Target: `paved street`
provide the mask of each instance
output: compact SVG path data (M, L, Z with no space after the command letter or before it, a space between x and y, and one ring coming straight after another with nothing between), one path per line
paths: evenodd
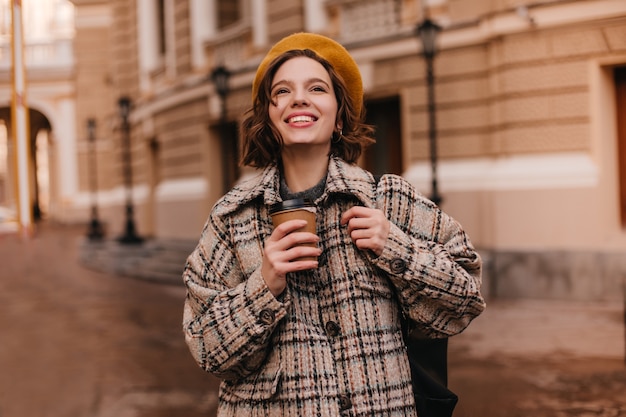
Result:
M89 271L77 265L77 248L84 228L61 229L46 226L33 240L21 241L14 236L0 236L0 417L72 417L209 416L214 414L216 399L215 380L196 366L187 350L182 337L181 318L184 293L182 286L161 285Z
M624 320L623 305L610 304L533 301L494 301L489 303L486 312L476 319L464 333L451 339L450 366L450 386L461 397L454 417L505 417L626 416L626 368L624 360Z
M181 283L161 284L88 270L77 263L79 249L85 228L44 225L33 239L23 240L13 235L0 235L0 417L190 417L215 415L217 380L197 368L184 344L180 324L184 291ZM450 341L450 386L461 398L454 417L497 417L626 416L626 369L624 359L624 304L593 304L535 301L500 301L489 301L488 309L463 333Z

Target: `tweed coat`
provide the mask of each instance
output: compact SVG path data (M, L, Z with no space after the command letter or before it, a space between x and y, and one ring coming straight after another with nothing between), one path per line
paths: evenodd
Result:
M378 185L369 172L331 156L325 191L315 202L318 211L317 230L322 250L318 269L288 274L288 286L281 296L274 298L260 273L264 242L273 231L268 206L279 201L279 174L276 166L271 166L255 177L237 186L216 203L205 225L196 249L190 254L183 275L187 290L183 316L183 329L190 352L201 368L221 378L218 416L415 416L410 371L400 329L400 308L432 336L450 336L460 332L486 307L480 293L482 261L459 224L418 193L407 181L396 175L384 175ZM354 205L380 208L392 222L388 240L380 256L357 249L340 220L342 213Z

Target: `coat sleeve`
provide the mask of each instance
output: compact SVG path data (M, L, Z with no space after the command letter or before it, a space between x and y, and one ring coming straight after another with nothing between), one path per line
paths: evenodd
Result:
M392 223L389 237L382 254L372 261L387 273L396 290L403 311L428 337L448 337L462 332L487 306L480 292L482 263L479 255L459 223L443 212L433 203L419 195L409 183L399 177L385 176L379 187L379 206Z
M183 279L187 290L183 314L183 330L186 342L192 355L201 368L223 379L236 380L246 376L258 369L266 358L272 333L280 321L286 314L287 294L281 303L271 294L260 273L260 268L248 277L244 277L239 266L234 248L226 228L220 218L212 215L208 220L204 228L198 245L188 258L183 274Z

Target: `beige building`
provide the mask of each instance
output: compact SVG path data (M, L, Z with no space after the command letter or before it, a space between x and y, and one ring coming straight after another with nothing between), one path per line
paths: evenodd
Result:
M23 53L27 71L27 88L26 101L29 108L31 161L31 197L35 217L50 212L62 217L73 210L74 201L80 190L77 183L78 173L76 161L77 145L75 123L75 98L73 40L74 31L73 6L68 0L30 0L22 3L24 46ZM10 109L12 96L11 79L12 58L11 51L11 7L13 2L9 0L0 0L0 209L2 213L15 212L16 200L15 172L16 168ZM49 182L51 173L54 183Z
M416 27L428 16L441 26L434 64L438 183L444 209L460 221L486 257L485 291L493 296L592 299L621 299L626 268L626 31L626 3L622 0L87 0L73 0L75 20L73 75L74 143L56 164L76 166L76 184L70 195L51 195L48 217L68 221L85 221L89 218L91 169L86 122L90 117L96 120L98 208L109 238L123 233L125 193L123 128L117 102L122 95L131 98L132 199L137 230L141 236L159 239L196 240L213 202L246 171L237 167L237 127L250 103L250 88L257 64L275 41L295 31L323 32L341 42L353 53L364 79L368 120L378 126L378 144L361 161L372 171L400 173L427 195L432 191L426 68ZM229 70L228 89L223 102L210 75L220 65ZM51 187L61 181L58 169L50 174ZM56 126L50 132L59 138Z

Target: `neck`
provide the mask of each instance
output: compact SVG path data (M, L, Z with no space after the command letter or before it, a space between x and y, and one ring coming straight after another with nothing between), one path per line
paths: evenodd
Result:
M303 154L295 155L288 153L283 153L282 158L283 175L286 183L292 192L298 192L306 190L314 186L326 175L328 167L329 159L328 155Z

